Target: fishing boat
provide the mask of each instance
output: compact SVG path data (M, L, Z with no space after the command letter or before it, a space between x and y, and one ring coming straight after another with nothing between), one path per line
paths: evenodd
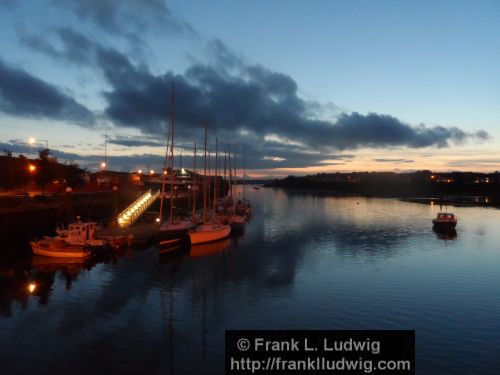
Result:
M60 228L56 229L57 236L53 238L63 240L69 245L81 246L88 247L102 247L106 244L104 240L100 239L96 239L96 235L97 223L93 222L82 222L79 216L77 216L77 222L69 224L68 229Z
M436 218L432 220L433 226L435 230L440 231L454 231L458 220L456 216L452 213L443 212L439 212Z
M68 243L63 239L59 237L49 238L51 237L47 237L43 239L35 242L30 242L31 247L34 254L39 255L50 257L65 258L83 258L87 257L91 255L91 251L87 247L83 245L72 245Z

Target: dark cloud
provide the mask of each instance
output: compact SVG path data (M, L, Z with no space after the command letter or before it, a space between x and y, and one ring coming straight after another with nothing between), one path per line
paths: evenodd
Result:
M224 69L198 64L192 66L182 75L175 75L171 72L161 75L153 75L146 68L134 66L126 56L112 49L105 50L101 49L98 55L98 63L113 90L104 93L108 101L107 115L118 124L123 126L138 127L147 134L157 133L162 128L168 115L170 82L175 81L177 88L177 101L176 118L180 126L180 133L189 136L189 129L198 128L205 117L217 133L238 140L242 138L241 130L261 138L273 134L305 145L310 148L347 150L365 147L375 148L405 146L411 148L434 147L447 147L451 143L461 143L470 138L485 140L489 135L483 131L473 134L467 133L456 127L409 125L392 116L372 113L365 115L354 112L349 114L343 113L334 121L315 120L307 117L308 102L298 96L296 82L289 76L271 71L261 66L240 66L237 74L230 74Z
M95 58L95 50L98 43L91 38L68 27L59 27L50 30L43 37L39 34L35 34L23 28L18 30L18 36L20 41L24 44L36 51L41 52L49 56L58 61L62 61L80 65L93 65ZM47 38L55 36L61 47L57 47Z
M24 70L6 65L0 58L0 111L14 116L33 117L41 117L68 121L77 124L86 126L94 124L94 116L87 108L63 92L57 87L38 78L33 76Z

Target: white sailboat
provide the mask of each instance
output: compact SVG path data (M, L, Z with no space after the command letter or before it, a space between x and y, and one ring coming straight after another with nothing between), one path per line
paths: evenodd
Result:
M207 219L207 165L206 149L207 137L207 125L205 121L205 132L204 155L204 179L203 192L204 196L203 219L203 224L188 232L191 245L217 241L228 237L231 231L231 226L213 222L208 222Z

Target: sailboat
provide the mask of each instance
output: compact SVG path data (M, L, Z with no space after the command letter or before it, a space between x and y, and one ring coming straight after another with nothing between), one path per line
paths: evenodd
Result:
M174 148L175 109L175 84L172 82L172 99L167 138L167 150L164 163L162 177L162 190L160 206L160 221L162 218L164 203L167 172L170 185L170 218L159 225L158 238L160 249L160 254L167 253L178 249L187 244L188 238L188 230L195 228L197 226L188 219L179 219L174 218L174 199L173 195L175 178L174 165L174 156L173 152ZM166 168L166 160L168 156L169 162L169 169Z
M215 241L228 237L231 231L231 226L222 224L215 222L207 222L207 159L206 155L207 133L207 125L205 121L205 132L204 155L204 171L203 192L204 196L203 219L203 223L194 229L193 229L188 232L191 245L193 245Z

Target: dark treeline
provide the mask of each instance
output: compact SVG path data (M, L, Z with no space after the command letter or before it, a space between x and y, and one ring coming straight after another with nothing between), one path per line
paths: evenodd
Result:
M307 190L323 190L342 194L387 197L402 197L456 195L500 196L500 172L486 174L482 173L466 172L435 173L426 170L409 173L373 172L339 173L323 173L299 177L289 176L283 179L273 181L265 186Z
M36 159L30 159L22 155L15 157L8 151L0 156L0 189L7 190L19 190L36 187L43 190L50 184L57 181L61 186L68 186L79 187L83 182L82 176L86 172L78 167L76 163L63 164L58 162L56 158L51 156L49 149L43 149L39 151L39 157Z

